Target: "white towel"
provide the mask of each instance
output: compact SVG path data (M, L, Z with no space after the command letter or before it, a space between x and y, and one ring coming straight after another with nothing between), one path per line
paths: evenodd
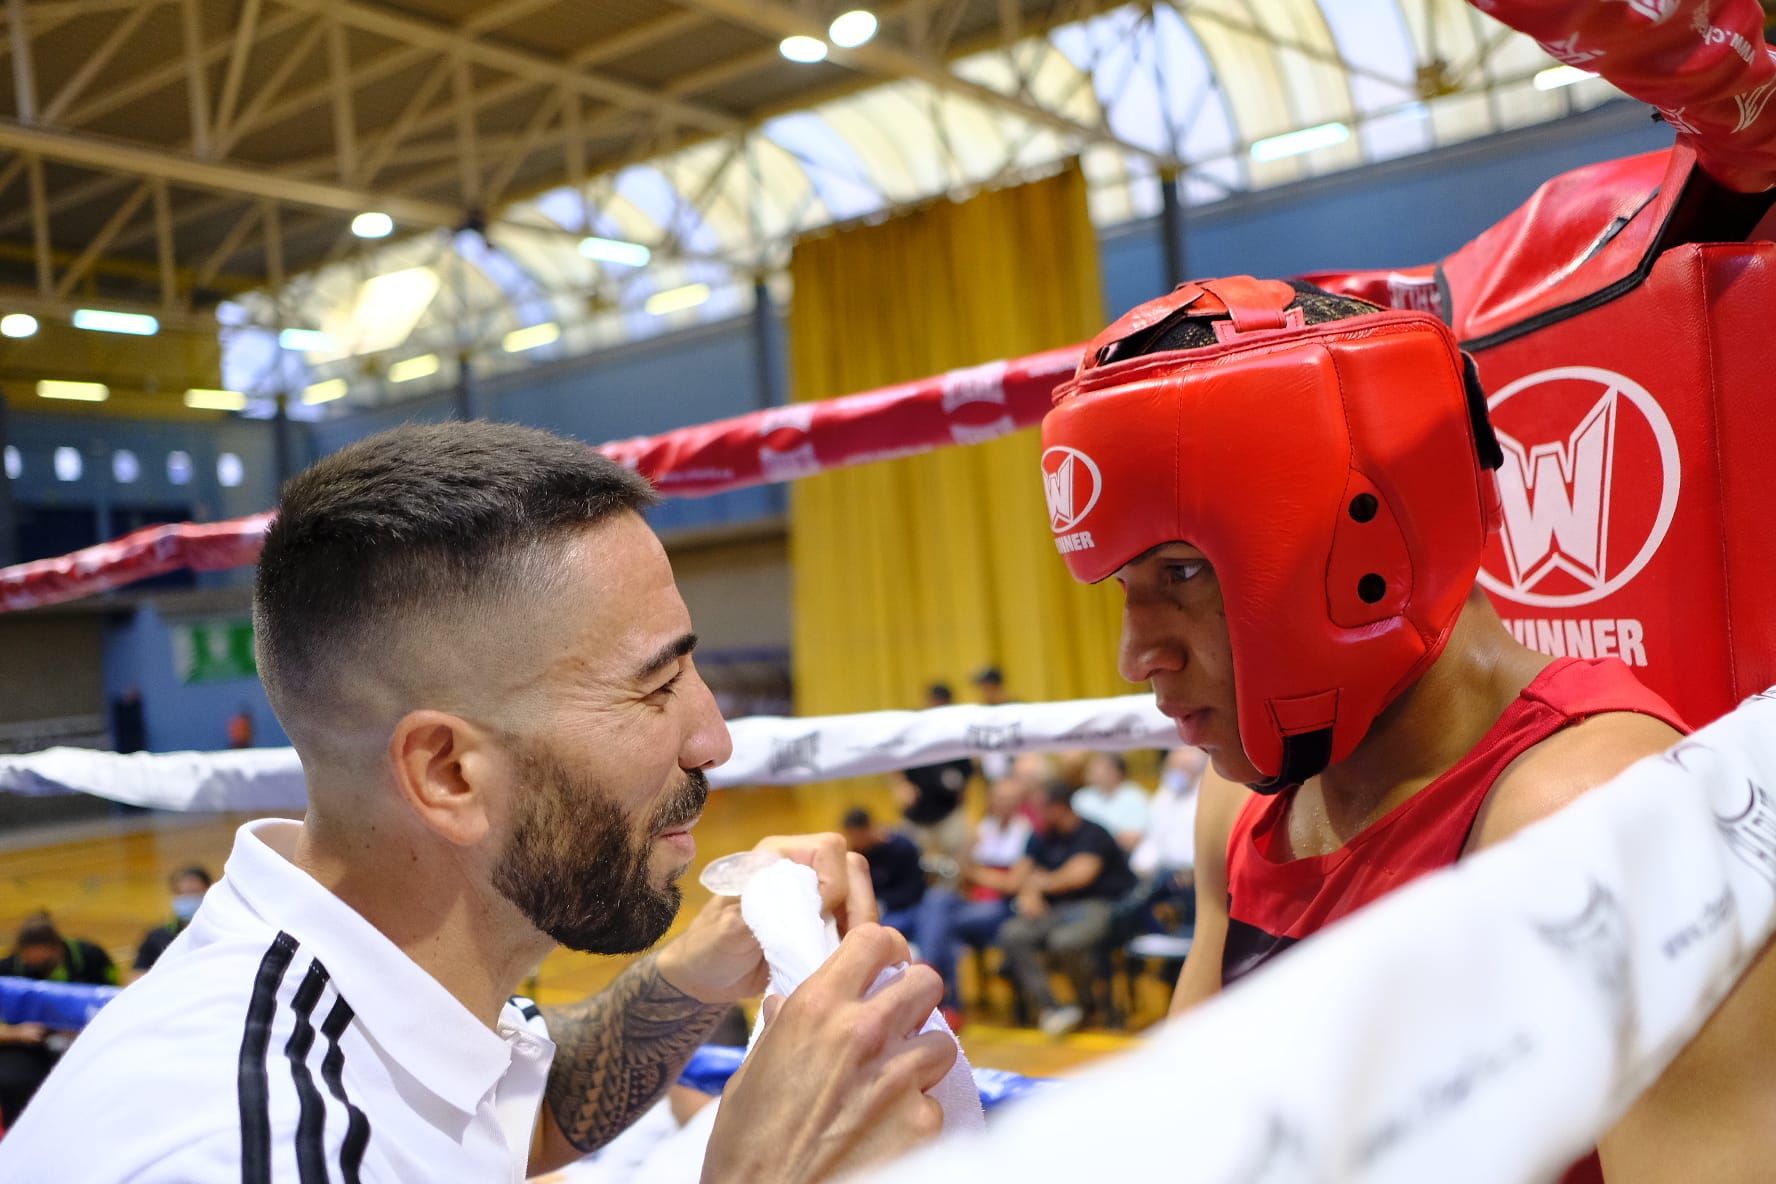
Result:
M837 925L823 914L817 878L812 869L787 859L754 873L741 894L742 915L764 951L771 975L767 993L789 997L839 946ZM928 1092L943 1108L945 1132L984 1129L984 1114L968 1061L958 1045L957 1060L945 1078ZM905 963L886 969L870 989L870 995L899 978L907 970ZM941 1031L955 1039L941 1013L934 1010L921 1032ZM755 1026L753 1043L760 1030Z

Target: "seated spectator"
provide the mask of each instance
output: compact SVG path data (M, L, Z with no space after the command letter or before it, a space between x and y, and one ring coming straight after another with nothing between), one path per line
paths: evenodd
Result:
M979 702L987 706L1001 706L1013 701L1006 690L1003 672L996 666L987 666L976 673L971 680L976 689ZM1013 759L1010 754L1002 752L989 752L981 754L980 761L981 771L990 783L1002 779L1011 772Z
M1078 815L1073 806L1074 788L1063 781L1052 781L1044 788L1044 827L1029 840L1026 856L1013 871L1018 887L1014 902L1015 914L1002 925L998 938L1010 973L1038 1014L1041 1028L1050 1036L1069 1033L1083 1021L1096 979L1095 955L1111 934L1114 904L1135 884L1123 850L1105 828ZM1053 957L1073 982L1076 1003L1058 1006L1049 983L1044 955Z
M64 939L45 912L30 916L20 928L12 954L0 960L0 975L58 982L116 985L117 971L105 951L93 943L78 939ZM68 1038L37 1023L0 1024L0 1127L12 1127L25 1105L51 1071Z
M1016 780L1023 788L1020 812L1035 831L1041 828L1044 809L1042 797L1044 788L1057 774L1057 761L1052 755L1043 753L1029 753L1017 756L1010 764L1006 777ZM995 778L994 784L1006 778Z
M1153 798L1147 832L1130 857L1130 865L1140 882L1134 893L1144 911L1161 902L1175 903L1183 926L1194 922L1195 826L1199 786L1208 761L1205 752L1184 746L1169 753L1162 768L1158 790Z
M1073 806L1080 816L1101 826L1110 833L1125 852L1132 852L1147 832L1150 805L1148 794L1140 785L1129 779L1126 759L1119 753L1099 752L1091 755L1086 762L1084 772L1086 784L1074 795Z
M1034 828L1021 811L1028 794L1028 785L1015 773L993 784L988 801L988 812L975 830L974 843L963 866L959 893L945 888L929 889L920 908L918 928L926 959L938 970L945 983L945 1007L958 1008L957 967L962 944L979 949L993 944L1002 923L1013 914L1011 900L1018 889L1014 869L1024 857Z
M26 919L18 933L13 952L0 961L0 976L16 976L48 981L102 985L117 985L119 981L117 969L106 951L92 942L81 939L64 939L46 912L40 912Z
M910 838L878 827L866 809L854 808L843 816L841 828L849 850L863 855L869 865L872 883L879 908L881 924L899 930L912 941L916 941L917 908L927 891L920 849Z
M132 980L148 970L174 940L189 924L214 880L205 868L194 865L177 872L170 880L172 894L170 919L145 934L134 960Z
M941 855L958 866L965 858L969 841L966 813L962 808L966 789L974 774L974 762L966 757L909 769L895 776L893 789L909 831L918 846L928 855ZM953 694L948 684L936 683L927 690L927 708L952 706Z

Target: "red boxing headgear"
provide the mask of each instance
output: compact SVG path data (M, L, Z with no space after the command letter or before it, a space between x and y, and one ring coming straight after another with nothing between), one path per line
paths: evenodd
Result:
M1423 673L1441 652L1475 579L1485 541L1499 514L1496 484L1488 470L1501 462L1476 375L1447 327L1428 314L1384 310L1308 326L1298 291L1287 283L1238 277L1193 282L1129 312L1092 341L1075 377L1057 390L1042 429L1045 489L1055 541L1076 579L1096 583L1157 545L1183 541L1204 552L1221 585L1233 659L1240 735L1247 758L1266 778L1253 787L1269 793L1299 783L1349 755L1386 705ZM1141 352L1188 318L1204 321L1216 343L1196 348Z

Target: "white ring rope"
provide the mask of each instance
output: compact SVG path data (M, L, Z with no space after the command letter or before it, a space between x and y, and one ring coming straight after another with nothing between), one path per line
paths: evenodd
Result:
M1027 1100L981 1137L950 1140L871 1178L910 1184L974 1184L983 1179L1082 1179L1159 1174L1186 1181L1548 1181L1589 1148L1698 1030L1771 935L1776 908L1776 697L1774 687L1658 758L1648 759L1505 843L1416 882L1307 942L1223 995L1159 1031L1138 1050L1081 1073L1067 1088Z
M1159 713L1150 694L1115 698L992 706L963 705L918 711L890 711L823 717L754 717L731 722L733 758L708 774L712 786L787 785L886 772L968 756L1082 749L1111 750L1177 746L1174 725ZM293 748L232 751L119 754L85 749L61 747L25 755L0 755L0 792L34 795L81 792L137 806L179 811L248 811L300 809L306 805L305 781Z

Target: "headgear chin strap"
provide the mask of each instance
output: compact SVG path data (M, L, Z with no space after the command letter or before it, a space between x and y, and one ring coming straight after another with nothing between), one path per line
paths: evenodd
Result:
M1350 754L1388 703L1425 672L1444 647L1474 581L1486 539L1498 518L1498 490L1490 472L1501 459L1474 371L1445 325L1427 314L1386 310L1308 326L1295 287L1236 276L1190 283L1125 315L1091 342L1075 378L1058 389L1043 426L1045 488L1055 542L1076 579L1097 583L1155 546L1184 541L1204 552L1221 585L1234 665L1240 735L1247 758L1264 776L1252 788L1269 793L1300 783ZM1215 342L1199 348L1146 352L1187 318L1204 320Z

